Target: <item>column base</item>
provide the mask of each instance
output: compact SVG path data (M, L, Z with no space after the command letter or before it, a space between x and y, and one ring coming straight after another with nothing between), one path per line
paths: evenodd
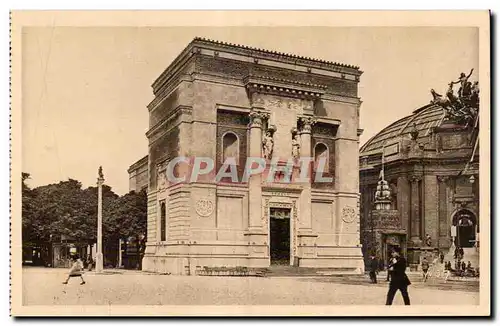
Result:
M96 256L96 261L95 272L98 273L102 273L103 271L103 254L101 253L97 253Z
M416 237L411 237L409 241L411 246L411 247L415 247L417 248L422 246L423 242L420 238Z

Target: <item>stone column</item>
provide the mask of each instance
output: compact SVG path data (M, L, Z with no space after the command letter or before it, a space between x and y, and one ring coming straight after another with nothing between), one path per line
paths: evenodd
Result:
M449 239L449 229L447 221L448 219L447 208L448 204L447 191L447 186L448 176L437 176L438 184L438 198L439 214L438 218L439 222L438 225L439 247L441 248L450 246Z
M262 203L261 174L250 175L249 182L249 221L248 225L250 230L259 230L263 227L261 215L262 211ZM262 158L262 128L263 122L266 117L265 113L256 111L252 111L250 114L250 125L249 156L253 158Z
M311 163L309 173L310 177L308 182L304 183L300 199L300 223L302 231L311 232L312 230L312 218L311 185L313 173ZM301 125L300 136L300 141L301 145L300 152L300 156L305 158L308 157L312 157L311 144L311 140L312 126L314 125L315 121L314 117L310 116L299 117L299 125Z
M410 214L410 188L408 180L405 176L399 176L397 180L397 187L398 205L397 209L399 210L401 223L402 228L406 230L408 236L410 235L409 212Z
M422 217L423 217L421 221L423 232L422 236L424 237L427 234L431 235L432 247L438 247L437 241L439 234L439 203L438 194L439 196L439 189L436 176L431 174L423 176L424 190L422 194L423 198Z
M95 268L96 273L103 273L103 261L102 238L102 186L104 182L104 178L101 166L99 169L97 182L98 190L98 208L97 215L98 213L97 220L97 242L96 265L96 270Z
M420 199L420 194L419 183L421 179L419 176L412 176L410 180L411 184L411 199L410 197L411 205L410 228L410 232L411 237L410 239L414 246L420 246L422 243L421 236Z

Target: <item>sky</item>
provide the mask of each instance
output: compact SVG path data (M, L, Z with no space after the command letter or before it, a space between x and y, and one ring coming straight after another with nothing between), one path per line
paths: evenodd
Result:
M479 53L478 48L479 37L477 28L459 27L368 27L350 28L328 27L243 27L38 27L23 27L22 54L22 171L32 174L29 184L33 187L72 178L81 181L85 187L95 185L98 167L102 164L106 183L119 195L128 192L129 182L127 170L130 165L147 154L148 104L153 98L151 84L192 39L196 36L359 66L363 72L359 85L359 96L362 101L360 113L361 145L386 126L429 102L431 87L443 95L449 82L457 79L461 72L467 73L474 68L471 80L478 80Z

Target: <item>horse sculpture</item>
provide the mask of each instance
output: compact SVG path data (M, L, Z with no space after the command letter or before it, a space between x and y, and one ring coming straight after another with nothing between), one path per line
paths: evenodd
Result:
M454 110L455 108L449 98L446 98L439 94L433 89L430 90L430 91L433 97L433 99L431 101L432 104L435 104L440 106L448 112Z

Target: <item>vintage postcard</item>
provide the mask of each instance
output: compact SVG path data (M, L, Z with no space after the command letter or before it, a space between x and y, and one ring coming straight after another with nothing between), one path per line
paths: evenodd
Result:
M490 316L490 15L488 11L369 12L285 11L115 11L15 11L11 13L11 168L11 314L17 316Z

